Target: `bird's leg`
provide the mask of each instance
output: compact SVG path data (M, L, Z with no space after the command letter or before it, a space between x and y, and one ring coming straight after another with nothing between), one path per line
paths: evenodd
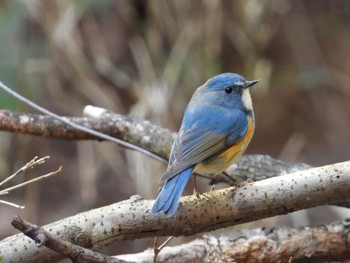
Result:
M194 178L194 187L193 194L196 195L196 196L198 199L200 194L197 190L196 181L196 174L195 173L193 174Z
M216 184L212 184L211 189L210 191L214 191L216 186Z
M227 173L226 171L223 171L222 174L223 175L225 176L226 180L225 180L229 185L239 187L240 185L239 180L238 182L238 177L237 179L235 178L234 178L228 174Z
M175 236L170 236L169 238L158 247L157 246L157 239L159 238L155 237L154 242L154 252L153 263L156 263L157 261L157 257L160 252L174 237Z

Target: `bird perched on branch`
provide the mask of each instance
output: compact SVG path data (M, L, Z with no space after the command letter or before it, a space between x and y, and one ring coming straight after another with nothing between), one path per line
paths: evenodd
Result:
M180 198L189 179L192 173L215 175L220 174L236 161L243 153L247 147L252 137L254 130L254 115L249 88L258 82L259 80L248 81L240 75L232 73L223 73L210 79L195 91L185 111L181 127L173 144L167 170L163 175L160 182L163 186L152 208L153 213L163 212L170 217L176 212Z

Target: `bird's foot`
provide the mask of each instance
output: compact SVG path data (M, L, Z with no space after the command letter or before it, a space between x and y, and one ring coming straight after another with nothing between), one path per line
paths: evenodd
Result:
M193 190L193 195L197 195L195 196L199 199L200 198L200 194L202 194L198 191L197 190L195 186Z

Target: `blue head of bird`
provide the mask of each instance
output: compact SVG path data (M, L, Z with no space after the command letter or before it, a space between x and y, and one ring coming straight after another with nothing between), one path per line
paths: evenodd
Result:
M215 106L224 107L230 109L234 109L242 111L249 115L254 116L253 111L252 102L249 90L249 88L258 82L259 80L248 81L243 77L237 74L231 73L224 73L216 76L208 80L205 84L198 88L191 99L191 103L196 102L206 103L211 106Z

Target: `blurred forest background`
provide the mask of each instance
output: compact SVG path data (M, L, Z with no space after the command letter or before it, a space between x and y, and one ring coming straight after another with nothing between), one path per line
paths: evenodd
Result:
M262 79L252 92L257 124L255 134L248 150L249 154L265 154L291 162L304 162L315 166L350 160L350 1L342 0L293 1L283 0L190 1L94 0L0 0L0 80L33 101L60 115L81 116L83 107L89 104L109 109L122 114L131 114L172 130L178 130L184 109L194 90L212 76L222 72L236 72L250 79ZM156 197L160 175L164 172L165 166L138 153L127 151L110 142L65 141L0 132L0 181L36 156L51 155L49 162L26 175L28 178L54 170L62 164L63 172L57 176L15 191L3 199L27 206L23 211L0 204L0 239L17 232L9 225L13 215L17 214L34 223L43 225L77 213L123 200L137 193L151 200ZM349 210L323 207L258 222L245 227L285 224L295 226L328 222L350 216ZM116 254L140 251L153 245L152 240L140 240L116 245L109 253ZM34 111L0 90L0 108L29 112ZM208 181L201 180L201 191L209 190ZM192 188L188 187L187 193L192 193ZM23 177L12 183L20 183Z

